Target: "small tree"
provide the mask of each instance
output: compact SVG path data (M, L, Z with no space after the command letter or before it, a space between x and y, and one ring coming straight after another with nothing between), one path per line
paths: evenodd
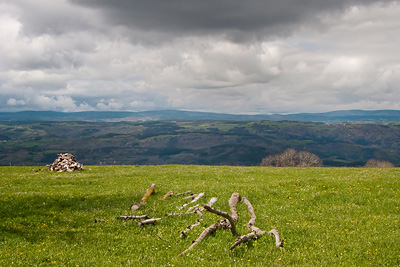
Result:
M391 168L395 167L394 164L388 161L380 161L376 159L369 159L365 165L365 167L372 168Z
M293 148L289 148L280 154L274 155L270 155L262 159L261 166L289 167L313 167L322 166L322 160L315 154L306 151L302 151L298 152Z

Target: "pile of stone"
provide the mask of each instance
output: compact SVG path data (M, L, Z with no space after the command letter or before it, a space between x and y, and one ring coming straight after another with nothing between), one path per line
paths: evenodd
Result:
M78 170L84 170L83 165L77 161L73 155L68 153L63 153L65 154L58 154L58 158L50 165L46 165L50 171L65 172L70 172Z

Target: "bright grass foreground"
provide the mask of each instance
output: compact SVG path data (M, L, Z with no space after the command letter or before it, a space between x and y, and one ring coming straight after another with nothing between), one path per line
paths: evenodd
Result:
M62 173L36 171L31 167L0 167L0 210L1 214L0 261L2 266L215 266L400 266L400 169L344 168L286 168L189 166L168 165L164 166L94 166L84 172ZM176 212L185 201L182 196L173 196L161 201L162 196L170 190L177 193L189 190L195 193L205 192L205 196L198 202L207 203L211 197L219 197L213 207L229 212L228 201L233 191L247 197L254 207L257 218L255 226L267 231L276 228L280 233L284 243L284 249L276 248L273 236L266 234L260 238L241 245L233 250L229 250L235 239L229 231L218 230L183 256L179 256L205 228L221 218L204 210L204 219L200 225L189 232L186 239L180 239L180 231L197 221L198 214L169 217L165 214ZM137 226L137 221L117 219L122 215L143 215L163 218L154 225ZM251 218L244 203L238 203L239 219L237 226L240 235L247 234L246 223ZM147 199L147 204L135 211L129 209L131 204L138 202L152 183L156 183L156 193ZM95 219L104 218L105 222L94 223Z

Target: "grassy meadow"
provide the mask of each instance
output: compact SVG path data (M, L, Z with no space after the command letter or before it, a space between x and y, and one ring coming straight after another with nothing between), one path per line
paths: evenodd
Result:
M84 172L62 173L39 171L33 167L0 167L0 266L222 266L400 266L400 169L350 168L278 168L176 165L155 166L90 166ZM253 205L257 218L255 226L267 231L276 228L280 233L284 243L284 249L276 248L274 237L267 234L258 239L243 244L233 250L229 250L235 239L229 231L219 230L204 240L184 256L178 256L197 238L204 228L219 220L219 216L204 211L204 219L200 225L189 232L187 238L181 239L180 232L198 220L198 214L169 217L165 214L176 212L186 201L180 196L173 196L161 201L162 196L171 190L175 193L190 190L194 193L205 192L205 196L198 202L206 203L214 196L219 199L214 205L218 210L229 211L228 200L234 191L246 196ZM163 218L154 225L137 226L137 221L117 219L122 215L144 215ZM239 218L237 226L240 235L247 234L246 223L251 218L244 203L238 203ZM131 204L138 202L152 183L156 183L156 193L147 199L147 204L135 211L129 209ZM104 218L105 222L94 223L95 219Z

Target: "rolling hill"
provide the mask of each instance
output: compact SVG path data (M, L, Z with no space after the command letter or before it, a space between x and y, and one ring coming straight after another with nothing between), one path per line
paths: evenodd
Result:
M245 121L260 121L264 120L273 121L306 121L332 123L345 122L367 121L372 122L400 122L400 110L376 110L372 111L358 110L336 111L321 113L307 113L289 114L285 115L281 114L274 114L268 115L264 114L252 115L244 115L202 112L172 110L154 110L152 111L133 112L117 111L113 112L107 111L66 112L42 111L1 112L0 113L0 121L132 121L155 120L222 120Z

